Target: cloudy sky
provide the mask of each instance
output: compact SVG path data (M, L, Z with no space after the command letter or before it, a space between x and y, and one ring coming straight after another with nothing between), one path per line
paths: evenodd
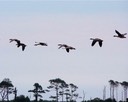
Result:
M0 0L0 57L0 82L5 78L9 78L12 82L18 89L18 95L23 94L29 96L28 90L33 88L33 84L37 82L42 85L43 89L49 86L49 80L51 79L60 78L64 80L68 83L73 83L79 87L78 91L81 96L84 89L86 95L86 99L98 97L102 98L102 91L104 86L107 86L107 97L109 97L109 84L108 82L110 79L122 82L123 81L128 81L128 57L128 38L124 39L114 38L113 35L115 35L115 29L122 33L128 33L128 1L126 0L62 0ZM25 52L15 46L15 42L9 43L9 38L16 38L20 40L27 45ZM72 46L76 48L76 50L73 50L68 53L63 49L58 49L58 44L63 43ZM91 47L91 37L103 39L103 47L100 48L97 43L94 47ZM35 42L45 42L49 45L46 47L34 46Z

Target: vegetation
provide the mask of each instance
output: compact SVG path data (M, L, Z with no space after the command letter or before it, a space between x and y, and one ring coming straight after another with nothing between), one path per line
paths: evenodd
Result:
M14 89L13 91L13 85L10 80L11 79L5 78L0 84L0 92L2 100L3 102L6 98L8 102L9 100L9 94L13 93Z
M45 93L45 92L42 87L42 86L37 83L36 83L32 86L34 86L34 89L32 90L27 91L30 92L34 93L35 101L38 102L38 97L42 98L42 97L41 93Z
M101 99L97 97L93 99L87 100L85 100L85 94L83 90L83 97L79 96L78 92L77 91L78 87L72 83L68 84L63 80L59 78L49 80L50 85L46 88L48 89L43 89L41 85L38 83L36 83L32 86L34 86L34 89L27 91L33 93L35 100L30 100L28 96L24 96L24 95L17 96L17 90L12 83L9 78L5 78L6 79L2 79L4 80L0 82L0 96L1 94L0 102L77 102L77 99L81 97L84 100L81 102L128 102L127 94L128 88L128 82L125 81L121 82L116 81L112 80L110 80L108 81L110 85L110 98L106 99L105 98ZM47 92L49 92L51 91L55 92L55 95L51 95L49 98L53 99L51 100L43 100L43 95L41 94L47 94ZM123 90L123 99L119 101L118 98L118 86L121 85ZM14 98L13 100L9 100L9 96L10 94L14 94ZM105 92L105 88L104 91L102 92Z

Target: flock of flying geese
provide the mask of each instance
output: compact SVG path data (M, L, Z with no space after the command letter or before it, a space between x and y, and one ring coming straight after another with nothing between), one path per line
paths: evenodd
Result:
M27 45L23 43L22 44L20 40L16 39L9 39L10 41L10 43L15 41L18 48L21 46L22 47L22 51L24 51L26 46L27 46ZM67 49L65 50L69 53L70 50L75 50L75 48L66 44L58 44L59 48L58 49L62 48ZM97 43L95 42L98 42L100 47L102 47L103 40L99 38L91 38L89 39L93 41L92 42L91 46L93 46ZM121 34L119 31L115 30L115 31L117 35L114 35L114 37L123 38L127 38L124 36L128 33ZM42 46L48 46L47 43L41 42L35 42L35 46L41 45Z

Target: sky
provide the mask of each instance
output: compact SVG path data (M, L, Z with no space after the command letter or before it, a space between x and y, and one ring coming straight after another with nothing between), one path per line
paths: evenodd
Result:
M23 94L32 98L32 95L27 91L33 88L33 84L37 82L44 88L50 85L49 80L51 79L60 78L68 83L72 83L78 86L78 92L82 97L83 90L86 94L85 99L88 99L98 97L102 98L104 85L106 88L106 98L110 97L109 96L109 85L108 81L112 79L113 80L121 82L124 81L128 81L128 57L128 49L127 42L128 44L128 39L119 39L112 36L116 34L115 29L122 33L128 33L128 0L0 0L0 57L0 82L5 78L9 78L12 82L14 86L18 88L18 95ZM13 39L13 37L20 40L27 45L25 51L23 51L19 48L16 47L15 42L9 43L9 39ZM58 49L58 44L66 44L72 46L76 48L76 50L73 50L68 53L63 49ZM97 43L92 48L90 38L99 38L103 39L103 46L99 47ZM45 42L49 45L46 47L38 46L34 46L35 42ZM121 99L121 88L120 86L119 98ZM44 99L47 99L46 96L44 96Z

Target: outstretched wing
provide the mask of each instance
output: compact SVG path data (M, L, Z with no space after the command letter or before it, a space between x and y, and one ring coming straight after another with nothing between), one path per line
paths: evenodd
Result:
M59 50L62 46L63 48L62 44L58 44L59 48L58 48Z
M99 46L102 47L102 41L99 41Z
M10 43L14 41L14 39L9 39L10 41Z
M94 46L97 41L95 40L93 40L91 45Z
M115 30L116 33L120 36L121 36L121 33L119 31Z
M27 45L22 45L22 51L24 51L26 46Z
M59 48L57 49L63 48L61 47L65 47L65 48L69 46L65 44L58 44Z
M66 48L66 50L69 54L69 48Z

